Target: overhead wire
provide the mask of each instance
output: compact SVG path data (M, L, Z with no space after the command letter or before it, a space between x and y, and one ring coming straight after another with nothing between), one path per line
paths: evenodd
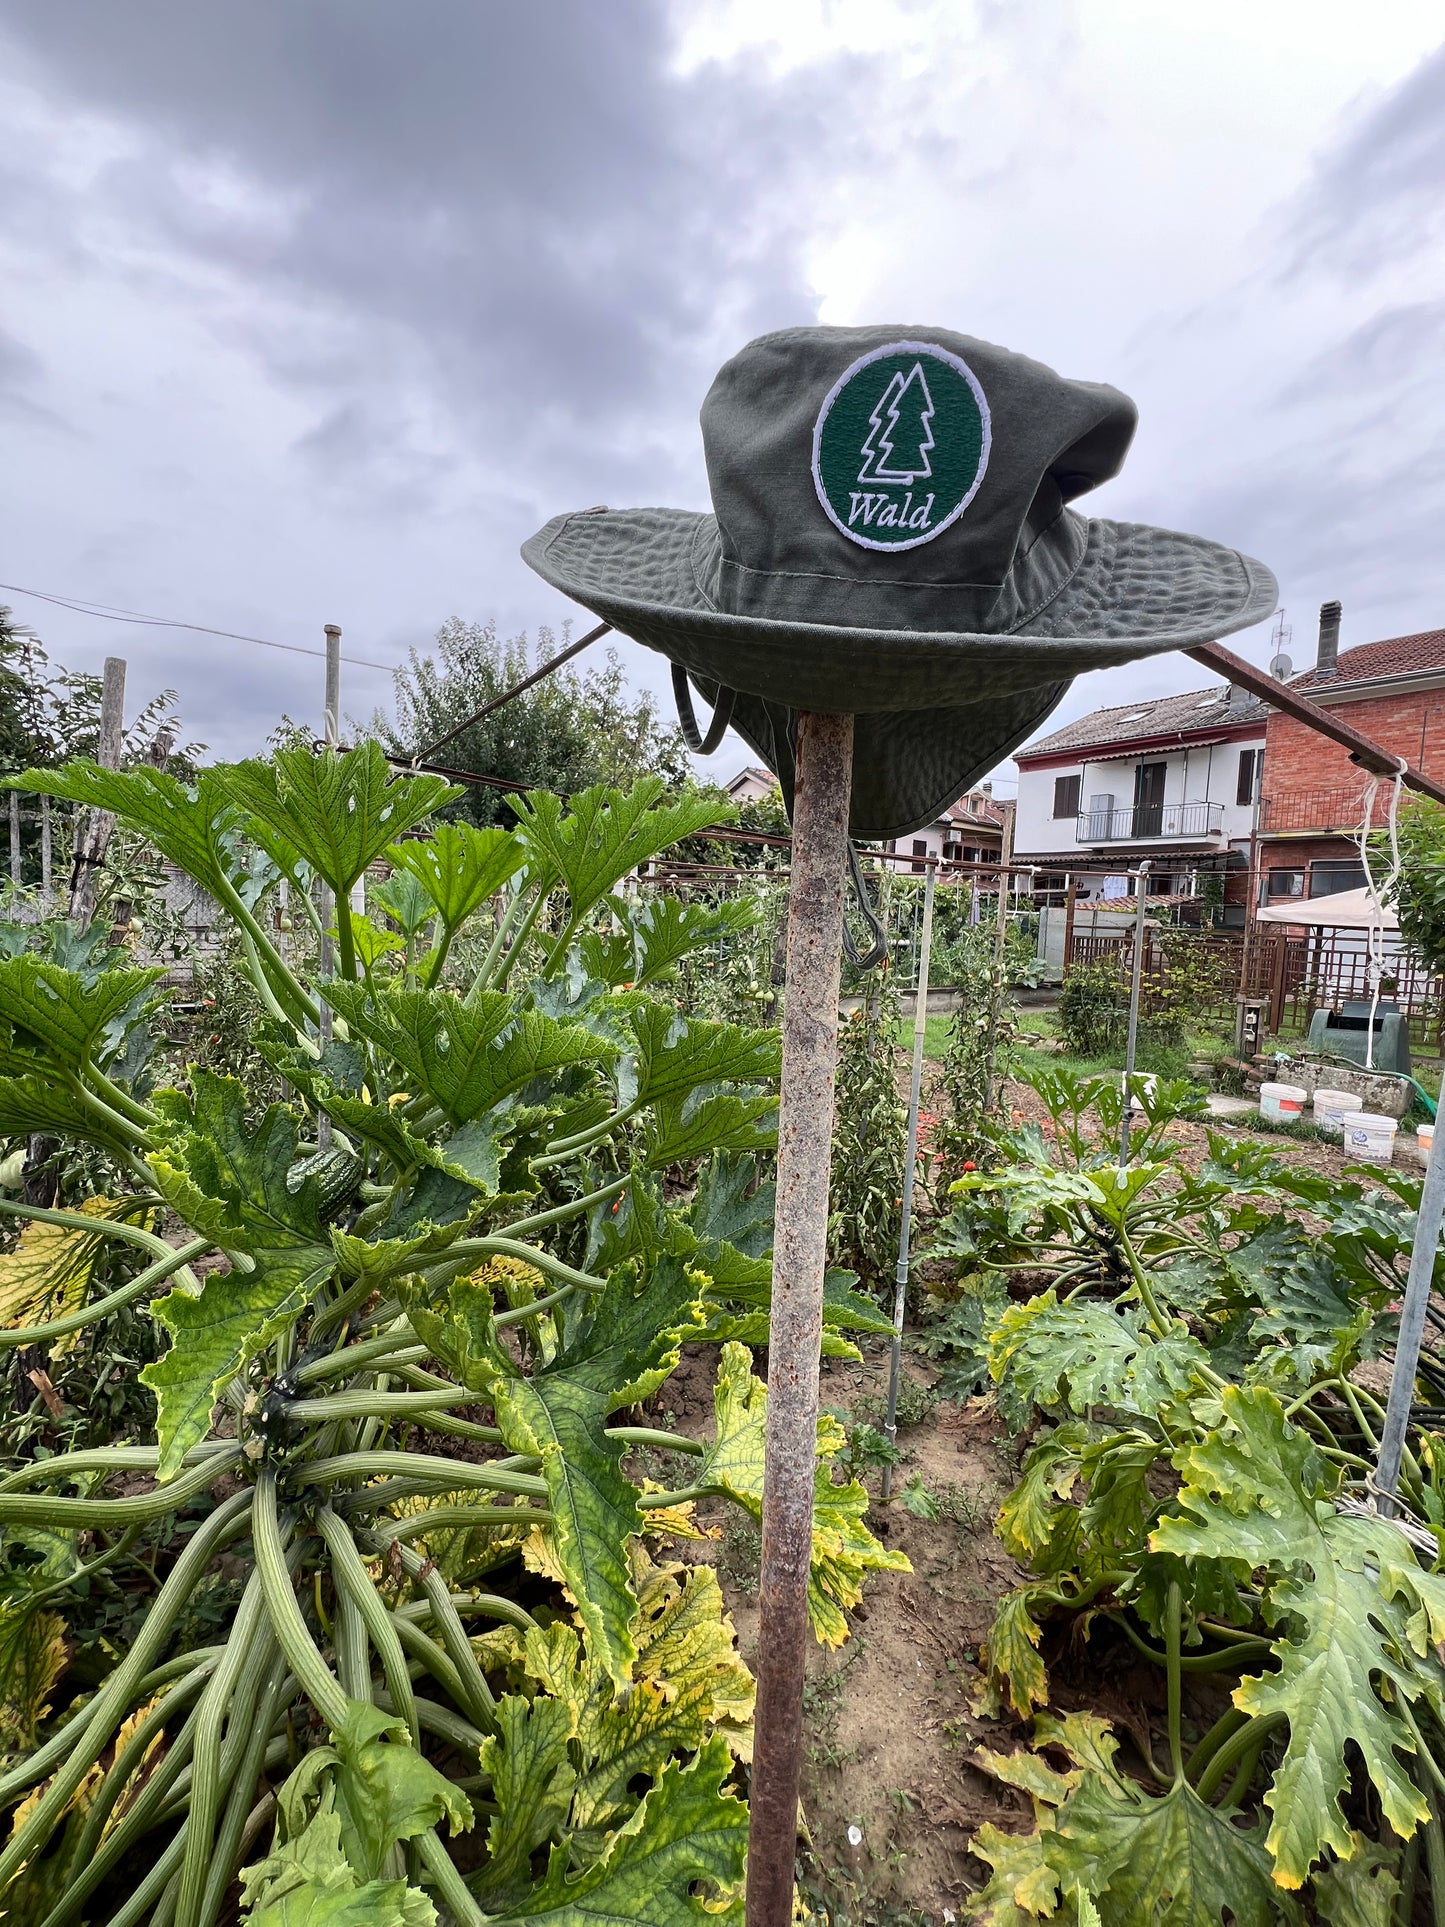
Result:
M126 623L130 625L182 630L251 644L289 653L324 659L326 651L172 618L163 618L99 603L90 603L52 593L0 582L0 592L30 597L96 619ZM340 659L353 665L391 674L401 665L380 663L345 655Z

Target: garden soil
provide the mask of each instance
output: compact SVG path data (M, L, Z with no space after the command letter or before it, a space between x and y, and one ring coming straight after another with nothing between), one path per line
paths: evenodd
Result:
M1034 1822L1027 1797L990 1777L973 1759L979 1747L1010 1753L1025 1742L1021 1724L981 1717L974 1704L983 1682L977 1659L999 1599L1025 1576L994 1535L993 1519L1029 1441L1010 1438L986 1397L961 1405L935 1400L929 1367L906 1353L900 1448L893 1504L873 1506L869 1521L882 1539L907 1554L913 1572L872 1575L847 1645L837 1652L812 1647L805 1699L804 1813L812 1850L804 1882L810 1903L841 1927L915 1927L957 1919L988 1870L969 1854L969 1840L986 1821L1006 1831L1027 1831ZM1057 1710L1088 1708L1114 1721L1126 1763L1143 1772L1146 1753L1162 1757L1165 1705L1162 1674L1138 1657L1102 1614L1084 1638L1050 1627L1043 1644ZM756 1665L758 1534L735 1508L701 1508L698 1523L716 1537L671 1545L673 1557L716 1565L743 1656ZM888 1376L888 1343L867 1341L862 1364L825 1360L820 1399L841 1417L881 1424ZM658 1397L670 1423L694 1438L711 1435L714 1352L688 1353ZM1349 1160L1326 1142L1257 1131L1228 1127L1225 1136L1261 1140L1291 1163L1340 1177ZM1201 1682L1186 1698L1186 1728L1201 1734L1223 1708L1219 1687ZM937 1520L914 1517L895 1495L916 1472L941 1507ZM1179 1121L1167 1133L1191 1165L1208 1156L1207 1127ZM1003 1099L1018 1121L1048 1121L1033 1088L1011 1082Z

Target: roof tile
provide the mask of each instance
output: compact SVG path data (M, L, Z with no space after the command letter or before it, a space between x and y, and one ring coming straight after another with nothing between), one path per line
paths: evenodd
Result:
M1084 749L1173 735L1212 734L1224 724L1264 723L1269 711L1261 701L1252 698L1231 709L1226 685L1096 710L1046 737L1033 741L1015 754L1020 763L1038 754L1051 754L1070 749Z

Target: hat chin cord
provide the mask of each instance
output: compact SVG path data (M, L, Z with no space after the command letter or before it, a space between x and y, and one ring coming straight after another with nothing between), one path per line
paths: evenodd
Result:
M877 967L887 957L887 943L883 925L872 902L860 864L856 845L850 838L848 845L850 879L861 914L872 940L865 951L860 951L845 916L843 927L843 946L849 961L856 967L866 969Z
M687 748L694 753L710 755L718 748L731 721L736 698L736 691L720 685L712 717L705 735L699 730L693 705L688 673L681 665L674 662L671 666L674 694L680 729Z
M710 755L717 749L732 719L737 692L721 684L706 733L698 729L688 672L682 665L672 663L672 681L680 729L687 748L695 754ZM856 847L850 839L848 846L851 884L871 941L861 951L845 917L843 928L843 947L853 966L866 969L878 966L887 956L887 944L882 924L874 908L860 867Z

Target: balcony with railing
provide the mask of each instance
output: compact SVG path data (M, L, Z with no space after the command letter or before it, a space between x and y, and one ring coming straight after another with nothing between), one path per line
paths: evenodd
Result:
M1265 833L1277 834L1294 832L1359 834L1364 810L1366 780L1364 776L1354 785L1325 788L1290 790L1264 797L1260 806L1260 829ZM1375 800L1374 822L1378 827L1387 820L1389 793L1387 785L1381 784Z
M1221 833L1224 807L1221 803L1194 802L1175 804L1150 804L1083 811L1078 815L1076 837L1079 843L1133 842L1151 840L1200 841Z

